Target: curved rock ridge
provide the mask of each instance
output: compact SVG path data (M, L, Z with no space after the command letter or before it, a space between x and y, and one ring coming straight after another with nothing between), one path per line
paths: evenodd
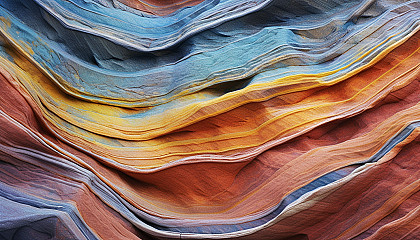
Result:
M121 44L130 48L143 51L153 51L165 49L178 43L189 36L232 19L234 19L262 8L272 1L268 0L255 0L251 1L235 0L206 0L188 7L189 4L178 11L169 15L159 17L134 11L126 11L129 7L123 7L122 10L120 4L115 4L108 6L99 3L105 1L84 1L80 0L60 1L32 0L22 0L19 4L36 6L35 3L55 18L63 25L68 28L102 37L118 44ZM12 3L10 8L14 8L17 3ZM18 7L18 15L20 10Z
M355 1L349 0L288 1L190 0L177 1L85 0L52 1L34 0L0 1L0 239L403 239L416 239L420 234L420 164L420 1L376 0Z
M286 21L287 17L268 24L259 23L236 30L236 26L248 21L252 22L266 15L270 15L274 18L278 11L275 6L194 36L176 49L168 52L147 53L132 51L102 39L66 28L45 12L34 14L13 11L14 15L4 8L0 15L3 16L2 33L16 48L29 58L59 86L69 94L86 100L127 107L150 107L159 106L224 83L231 82L233 89L242 88L249 91L260 85L278 85L280 79L298 77L302 74L312 75L317 74L322 75L321 81L327 82L340 77L368 63L383 51L418 27L418 1L412 1L397 5L389 6L389 10L383 9L382 5L370 5L359 3L349 8L341 7L322 14L303 13L296 17L296 21ZM226 92L217 90L215 97L208 93L204 97L211 100ZM157 108L161 111L179 106L165 106ZM328 14L332 15L330 22L324 19ZM373 13L360 16L364 12ZM366 19L358 22L358 17ZM306 18L313 24L308 25ZM38 21L32 21L35 16ZM256 48L256 43L262 47ZM404 11L407 7L411 11Z
M151 169L197 161L244 161L255 156L273 145L278 144L319 125L336 119L350 116L370 107L390 92L417 77L418 71L419 48L418 37L414 36L408 40L408 47L400 47L389 53L386 57L370 67L370 71L361 72L341 82L335 80L335 85L328 88L324 87L334 83L318 83L316 77L307 79L286 80L283 85L269 90L275 90L282 95L270 98L268 90L252 92L256 97L266 97L255 102L249 100L251 94L235 96L241 91L232 92L233 96L221 97L208 106L202 103L194 116L182 116L182 110L175 109L180 120L169 117L167 112L153 116L153 122L146 118L144 123L136 110L126 110L111 106L85 102L79 99L70 97L62 92L46 77L24 58L17 54L12 56L16 64L4 65L17 77L34 99L38 99L38 105L59 135L100 157L106 162L130 171L138 171L135 169ZM141 132L141 127L148 127L146 120L158 127L154 132L152 127L145 133ZM216 107L225 105L237 107L227 112ZM158 126L168 120L174 125ZM257 117L251 117L252 112L259 113ZM128 113L126 119L118 118ZM211 108L212 112L205 112L206 108ZM335 95L329 92L334 89ZM393 45L398 45L402 42L397 42ZM295 121L300 118L305 121ZM215 112L220 114L213 117ZM107 113L113 114L107 117ZM396 58L401 60L391 60Z

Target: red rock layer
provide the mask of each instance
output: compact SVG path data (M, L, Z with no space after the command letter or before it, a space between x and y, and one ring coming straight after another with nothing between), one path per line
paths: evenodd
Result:
M119 0L117 1L129 7L145 12L152 14L164 16L172 13L176 11L185 7L194 6L204 1L202 0L163 0L165 1L159 0L148 0L144 1L132 0Z
M252 235L239 239L364 239L370 235L372 239L416 239L419 233L418 216L418 202L420 186L420 172L418 168L418 162L412 160L420 158L420 138L418 137L407 145L394 157L386 161L373 164L362 173L340 187L329 189L321 201L316 202L310 206L302 206L304 210L280 220L271 226Z

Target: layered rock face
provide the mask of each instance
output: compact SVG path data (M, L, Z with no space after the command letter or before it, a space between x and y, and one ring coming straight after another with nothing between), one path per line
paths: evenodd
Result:
M420 233L420 1L392 0L170 0L166 1L150 0L0 0L0 239L341 239L419 239Z

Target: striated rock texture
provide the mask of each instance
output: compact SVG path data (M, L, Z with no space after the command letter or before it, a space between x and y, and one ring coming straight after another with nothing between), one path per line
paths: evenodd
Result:
M420 239L420 31L420 0L164 0L0 0L0 239L347 239Z

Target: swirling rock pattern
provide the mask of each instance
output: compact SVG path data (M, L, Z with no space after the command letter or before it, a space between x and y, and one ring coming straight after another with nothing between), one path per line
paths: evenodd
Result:
M417 239L420 235L420 32L420 1L390 0L292 0L173 0L169 1L97 0L0 0L0 239L402 239Z

